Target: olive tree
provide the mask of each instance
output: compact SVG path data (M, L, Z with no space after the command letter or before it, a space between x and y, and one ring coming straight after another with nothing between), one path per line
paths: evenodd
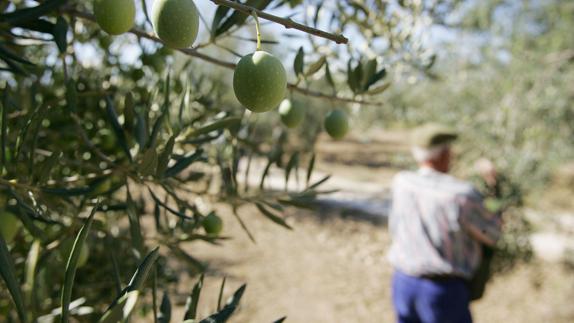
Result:
M249 204L270 220L290 230L282 214L286 207L310 207L328 177L311 181L315 157L311 145L290 147L287 140L301 118L315 127L299 130L314 137L321 130L324 116L314 117L311 109L292 108L301 100L318 99L333 111L325 121L325 129L336 138L344 136L349 125L347 105L370 107L380 105L375 96L388 89L387 69L410 65L413 73L428 72L434 59L419 41L420 28L408 28L419 21L438 19L459 1L434 1L431 6L419 1L300 1L294 0L198 1L186 0L4 1L0 2L1 119L0 130L0 272L5 288L0 291L0 315L8 321L67 321L72 317L78 320L113 322L126 320L136 306L151 312L158 321L170 321L170 301L168 287L179 279L166 260L175 258L186 264L189 275L200 275L207 265L187 252L183 245L199 241L220 245L226 239L217 205L227 205L252 241L257 237L241 219L241 208ZM306 174L298 191L270 189L265 182L272 166L284 170L286 183L306 167ZM224 322L232 315L245 289L243 285L224 305L220 299L213 315L200 322ZM189 296L184 320L197 321L197 303L203 283L201 276ZM252 158L267 160L264 169L250 169ZM259 184L256 188L243 181L258 172ZM286 98L280 117L273 109Z

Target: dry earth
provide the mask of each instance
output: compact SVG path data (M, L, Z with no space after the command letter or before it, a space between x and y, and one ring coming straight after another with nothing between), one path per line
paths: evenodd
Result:
M270 322L287 315L287 322L393 322L389 287L392 271L385 259L390 240L383 224L358 219L348 214L343 217L335 211L321 210L314 212L291 209L287 213L287 220L295 229L290 231L271 223L252 208L244 208L240 212L257 239L256 245L249 240L229 210L223 205L221 212L226 225L224 234L233 238L220 247L199 242L186 246L187 251L210 264L200 305L200 314L205 315L216 307L217 294L223 276L229 278L224 292L229 295L243 283L249 284L241 306L231 322ZM486 296L471 307L476 322L558 322L574 322L574 272L557 263L536 261L518 267L506 274L496 277L489 286ZM326 172L335 172L338 177L358 179L378 183L384 188L388 186L388 180L395 171L389 152L404 153L404 147L400 144L402 136L397 135L386 141L327 143L321 145L319 169ZM182 304L195 281L187 280L178 285L178 296L173 301ZM182 317L183 308L179 305L173 312L173 318Z

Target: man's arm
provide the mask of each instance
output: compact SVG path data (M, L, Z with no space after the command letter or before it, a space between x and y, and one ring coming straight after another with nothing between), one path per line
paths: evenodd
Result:
M476 240L489 246L494 246L501 235L501 221L499 216L486 210L483 204L483 200L477 192L470 195L459 198L460 207L459 222L464 229Z

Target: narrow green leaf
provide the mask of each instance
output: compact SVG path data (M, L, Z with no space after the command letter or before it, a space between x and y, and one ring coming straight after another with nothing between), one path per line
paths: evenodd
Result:
M285 220L278 216L274 214L270 211L264 207L265 206L259 203L255 203L256 206L259 211L265 216L272 221L290 230L294 229L293 228L287 224Z
M197 282L194 286L192 291L186 302L185 309L184 320L188 320L190 319L195 320L197 316L197 308L201 291L203 287L204 274L202 274Z
M161 323L169 323L171 319L171 303L168 295L165 291L162 298L162 301L160 307L160 311L158 317L158 322Z
M311 190L319 186L328 180L331 176L332 175L327 175L320 180L313 184L309 186L307 190Z
M270 158L267 163L262 174L262 176L260 182L259 188L262 190L264 189L265 180L271 167L274 162L274 160Z
M41 189L43 193L65 197L82 196L87 194L93 191L94 189L93 187L89 187L69 188L64 188L46 187L41 188Z
M11 12L3 14L0 14L0 20L4 23L13 24L21 22L35 19L48 13L53 10L58 8L67 2L67 0L47 0L34 7L21 9Z
M374 77L376 75L377 63L377 59L375 58L371 58L373 59L369 59L366 63L362 65L362 75L360 81L361 92L363 92L367 91L371 84L370 82Z
M237 308L246 288L245 284L240 287L228 301L226 305L218 312L200 321L200 323L223 323L227 321L232 315Z
M149 274L156 262L159 256L159 247L156 247L148 254L137 268L128 285L112 303L101 318L99 322L102 323L115 323L127 319L133 310L137 302L139 294L143 290L143 286Z
M219 293L217 305L217 311L220 311L221 309L222 300L225 286L226 282L226 276L223 277L225 278L223 278Z
M86 240L93 221L94 216L99 205L93 206L93 208L86 222L80 230L75 240L67 262L65 273L64 282L62 289L61 299L62 313L60 321L63 323L68 322L69 312L69 305L71 300L74 281L79 258L81 251Z
M158 159L156 174L157 177L161 177L164 175L169 163L170 158L173 151L174 146L177 135L174 134L174 135L170 137Z
M138 143L139 147L145 147L147 143L148 137L148 124L143 112L141 110L136 113L135 133L135 137Z
M361 83L362 79L363 71L363 65L362 61L359 60L357 65L352 71L352 83L354 84L355 88L355 93L361 93L362 91Z
M41 244L39 240L34 240L31 246L27 256L26 265L26 272L24 288L24 292L26 299L26 303L31 304L32 302L32 295L35 284L36 271L41 248Z
M183 112L185 108L187 97L188 99L188 95L190 95L189 83L186 83L185 90L182 92L181 97L180 105L178 111L178 118L180 128L183 123Z
M156 247L147 255L137 269L129 283L127 288L126 286L127 291L132 291L136 290L143 291L143 286L151 270L155 264L159 256L159 247Z
M22 296L22 292L19 284L16 278L15 270L13 261L10 254L5 240L0 232L0 274L5 283L15 305L20 321L25 323L28 322L26 313L28 312Z
M313 153L308 166L306 180L306 185L309 186L310 180L314 169L316 156L315 153Z
M299 152L295 152L291 157L286 167L285 172L285 190L287 190L290 176L292 169L298 167L299 161Z
M242 118L240 117L230 117L220 120L216 121L212 123L202 127L194 130L188 134L188 138L192 137L196 137L202 135L215 131L232 128L237 126L241 124Z
M391 83L389 82L383 84L382 85L372 89L367 92L368 95L375 95L380 94L384 92L390 87Z
M126 203L127 203L127 212L129 223L131 239L132 239L132 244L141 255L144 249L143 236L141 230L141 226L139 216L137 213L137 208L134 201L132 200L131 196L128 191Z
M99 323L115 323L122 322L127 319L128 319L136 305L139 297L139 293L138 289L133 291L127 292L120 297L115 303L113 307L106 311L99 321Z
M2 109L1 120L2 122L0 128L0 142L1 146L0 153L0 174L2 174L5 166L6 166L6 151L7 145L7 127L8 123L7 116L8 112L9 86L5 85L3 92L2 99Z
M221 23L219 25L217 28L214 28L215 32L215 37L221 35L232 28L234 26L238 26L243 24L249 16L241 11L234 11L230 16ZM247 0L244 4L251 7L261 10L265 9L271 2L271 0Z
M221 22L227 15L231 9L231 8L224 6L218 6L218 7L214 15L214 17L212 21L211 32L211 37L212 39L218 36L217 31L219 27Z
M298 51L295 57L293 65L294 71L297 76L302 76L304 72L303 73L304 67L304 55L305 55L303 47L301 46Z
M117 259L115 250L117 250L112 235L108 232L106 235L105 241L106 249L109 250L109 254L113 269L113 277L114 285L116 292L119 297L122 291L122 281L119 266Z
M383 68L373 75L369 81L368 84L367 88L368 88L376 83L385 77L387 73L386 68L383 67Z
M61 16L59 16L56 23L54 27L53 34L54 40L60 52L61 53L65 53L67 48L67 42L68 24L65 18Z
M203 149L199 148L195 152L180 159L171 167L167 169L165 173L165 177L173 177L175 176L184 170L193 163L197 161L203 157Z
M319 3L316 8L313 20L313 24L316 29L320 13L323 3L324 2L319 2Z
M238 212L237 206L233 206L232 210L234 215L240 224L240 225L249 238L253 243L256 243L256 241L254 237L250 231L249 230L247 226L241 218Z
M314 198L310 197L291 197L291 199L278 199L278 202L285 205L305 209L314 210L316 206L316 201Z
M193 220L194 218L189 216L170 207L165 203L160 200L153 192L151 189L148 189L151 195L153 200L159 205L166 209L169 212L183 219L188 220Z
M5 56L5 53L3 53L0 45L0 59L5 62L6 65L8 65L8 68L3 68L5 67L0 68L0 71L9 71L15 74L24 75L28 74L27 70L22 67L10 59Z
M335 83L330 70L328 62L326 62L325 65L325 76L328 83L330 85L334 92L336 92L336 88Z
M326 62L326 56L322 55L317 61L310 65L306 72L305 71L305 76L308 77L313 75L319 71L323 66Z
M168 115L170 104L170 97L169 97L171 85L171 78L170 73L167 73L164 89L164 101L161 112L160 116L156 120L153 127L151 133L150 138L147 143L147 147L151 147L155 146L157 138L160 132L163 125L164 120Z
M283 323L286 319L288 317L284 316L286 317L283 317L273 322L274 323Z
M12 26L39 32L42 33L49 34L53 34L54 28L55 28L55 24L48 21L45 19L39 18L37 19L31 20L20 22L19 22L12 24Z
M0 55L6 59L14 61L23 64L31 66L34 66L34 64L17 54L13 52L4 46L0 46Z
M352 66L353 59L351 58L350 58L347 64L347 83L352 92L355 93L357 92L357 85L356 80L354 74L354 70Z
M28 131L33 123L41 113L39 112L43 110L43 106L37 106L29 115L26 121L24 126L21 128L19 133L16 145L16 153L15 160L19 160L20 158L19 157L22 151L22 146L26 145L25 144L28 133Z
M130 152L125 134L119 122L117 114L113 103L110 97L106 95L106 110L109 122L111 123L112 127L118 141L124 152L130 161L130 162L134 162Z

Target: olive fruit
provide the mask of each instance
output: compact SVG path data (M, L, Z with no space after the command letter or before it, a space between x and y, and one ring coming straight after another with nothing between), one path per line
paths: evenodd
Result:
M109 34L114 35L118 35L127 32L133 27L135 19L136 9L134 0L95 0L93 8L96 20L100 27Z
M223 228L223 223L220 217L219 217L214 213L210 213L203 219L201 223L203 227L207 234L212 235L219 235Z
M282 123L289 128L294 128L300 125L304 118L305 114L305 110L300 104L294 103L288 99L284 99L281 103L279 107L279 112Z
M345 112L338 109L336 109L328 113L324 121L324 125L325 129L330 136L334 139L342 139L347 133L349 129L349 125L348 118Z
M281 61L271 54L264 51L255 51L254 53L244 56L238 63L234 73L233 84L235 94L240 103L253 112L266 112L276 107L284 98L286 90L287 80L286 73Z
M177 49L186 48L190 47L196 40L199 28L199 13L197 8L192 0L155 0L153 4L151 19L156 35L168 46Z

